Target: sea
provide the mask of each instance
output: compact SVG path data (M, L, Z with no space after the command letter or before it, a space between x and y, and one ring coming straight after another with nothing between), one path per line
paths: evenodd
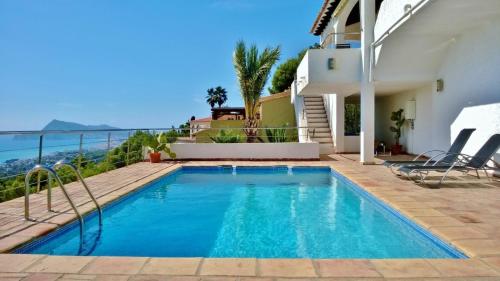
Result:
M21 160L37 158L39 153L39 138L36 136L22 136L4 135L0 137L0 165L18 160ZM49 135L44 138L42 148L42 156L46 156L58 152L78 151L80 147L80 139L79 135L69 135L53 137ZM107 137L101 134L102 135L94 135L84 136L82 150L107 149ZM117 137L111 139L111 145L114 146L124 141L124 139Z

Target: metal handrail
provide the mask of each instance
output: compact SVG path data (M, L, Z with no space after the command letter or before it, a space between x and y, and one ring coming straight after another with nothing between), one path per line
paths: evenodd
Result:
M41 171L45 171L49 173L49 175L53 176L59 185L63 193L70 205L73 210L76 214L80 223L80 246L84 245L83 244L84 225L84 221L82 216L76 207L73 201L67 192L65 187L61 180L57 174L54 169L45 166L40 164L36 164L26 175L25 180L25 219L30 221L29 207L30 185L29 181L32 174L36 173L40 173ZM48 195L48 206L49 212L51 209L50 203L51 199L50 185L49 184Z
M25 157L34 160L34 164L43 164L44 149L48 148L67 147L76 147L71 152L76 152L78 164L75 163L78 170L86 162L98 160L103 160L103 156L98 156L94 158L83 161L82 158L84 154L84 144L106 144L106 148L101 150L109 150L114 146L116 141L123 141L128 139L133 131L154 132L158 132L162 131L166 132L174 130L180 132L189 132L191 128L166 127L166 128L109 129L77 130L49 130L27 131L0 131L0 136L13 135L34 136L38 141L37 145L13 149L1 149L0 153L5 152L21 151L34 149L38 149L37 157ZM266 128L262 127L255 128L256 131L262 131L268 129L283 129L288 132L298 131L299 143L305 134L306 141L310 141L310 136L309 127L300 125L287 127L274 126ZM45 139L49 135L61 135L74 136L75 140L74 144L44 145ZM130 164L132 155L140 155L143 150L135 151L131 151L130 143L128 143L128 148L126 154L126 160L118 163ZM11 174L1 173L0 180L21 176L25 176L26 172L23 167L23 171L16 170ZM211 131L224 130L241 130L248 129L239 125L237 127L215 128L206 128ZM42 189L41 182L51 182L52 181L38 179L36 181L36 193ZM119 135L123 135L123 137L111 138L110 132ZM10 191L15 189L8 188L0 191L0 195L5 195L7 189ZM307 115L304 108L302 117L307 121ZM248 138L260 138L260 136L250 137ZM87 136L92 138L85 141ZM97 139L93 139L94 134ZM28 168L32 168L31 164ZM52 191L48 190L49 194Z
M0 135L35 135L40 136L40 135L63 134L88 134L97 133L120 132L143 131L169 131L173 130L180 131L189 131L191 128L179 128L171 127L169 128L149 128L115 129L107 129L85 130L49 130L27 131L0 131ZM284 128L289 129L296 129L307 128L305 127L274 127L269 129L280 129ZM229 129L246 129L248 128L242 127L232 127ZM214 129L226 129L224 128L211 128ZM258 129L267 129L265 128L255 128ZM76 142L75 145L79 145Z
M78 169L77 170L76 166L63 160L60 160L53 166L55 171L65 166L70 168L77 176L78 179L82 184L90 197L96 206L99 216L99 224L102 225L102 209L100 205L91 191L85 181Z
M329 39L335 35L360 35L363 33L359 32L330 32L332 33L328 33L322 41L321 48L325 48L326 46L324 45L332 44L332 45L334 44L334 40L332 38L332 41L328 43L324 43Z
M375 64L375 49L382 44L385 39L401 24L402 24L405 19L409 19L418 12L419 9L425 4L429 2L435 0L420 0L408 10L404 12L402 16L398 19L376 40L370 45L370 65L369 80L374 82L374 73L373 75Z

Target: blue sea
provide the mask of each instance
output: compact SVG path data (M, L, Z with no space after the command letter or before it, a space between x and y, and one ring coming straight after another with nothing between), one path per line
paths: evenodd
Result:
M19 160L38 158L38 153L39 140L37 136L26 137L15 137L11 135L6 136L0 136L0 164L10 160L21 159ZM46 156L56 152L77 151L79 150L79 135L66 135L63 137L56 138L49 135L44 138L43 147L43 156ZM84 137L83 149L103 149L107 147L107 137L100 135L88 135ZM113 145L122 141L122 139L113 138Z
M97 216L87 217L84 246L80 248L79 230L78 223L61 230L18 251L24 253L63 255L131 256L168 257L246 257L269 258L459 258L458 254L437 240L428 236L388 210L351 183L331 172L330 168L294 168L290 170L285 167L247 168L196 168L183 169L150 184L141 190L104 209L103 226L99 228Z

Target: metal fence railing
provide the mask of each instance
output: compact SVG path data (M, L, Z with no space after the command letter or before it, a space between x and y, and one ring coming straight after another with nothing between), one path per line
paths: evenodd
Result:
M0 202L24 195L24 178L27 171L37 164L52 165L61 159L73 163L84 177L90 176L126 166L144 160L144 148L147 136L164 132L168 142L185 143L224 143L247 142L261 143L276 142L297 142L301 139L310 141L316 132L316 128L296 127L278 127L247 129L249 128L149 128L98 130L70 131L0 131ZM49 178L39 173L31 179L33 192L38 192L46 188L49 183ZM65 183L77 180L73 173L61 171L61 179Z
M361 35L361 32L331 32L333 33L328 33L323 39L320 45L321 49L336 49L355 48L359 48L359 43L348 39L350 37L356 37ZM336 43L335 37L340 35L343 39L344 43Z

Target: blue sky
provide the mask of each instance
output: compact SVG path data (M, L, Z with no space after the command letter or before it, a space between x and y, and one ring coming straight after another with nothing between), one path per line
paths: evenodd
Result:
M53 118L87 124L107 124L123 128L154 127L167 127L180 124L192 116L204 117L209 115L209 107L204 100L206 89L220 85L229 91L229 105L238 106L242 104L232 64L232 52L237 40L242 39L249 43L255 43L260 47L282 45L282 60L295 55L302 49L316 42L317 38L309 34L309 29L321 5L321 0L144 0L53 0L49 1L27 0L0 0L0 130L17 130L40 129Z

